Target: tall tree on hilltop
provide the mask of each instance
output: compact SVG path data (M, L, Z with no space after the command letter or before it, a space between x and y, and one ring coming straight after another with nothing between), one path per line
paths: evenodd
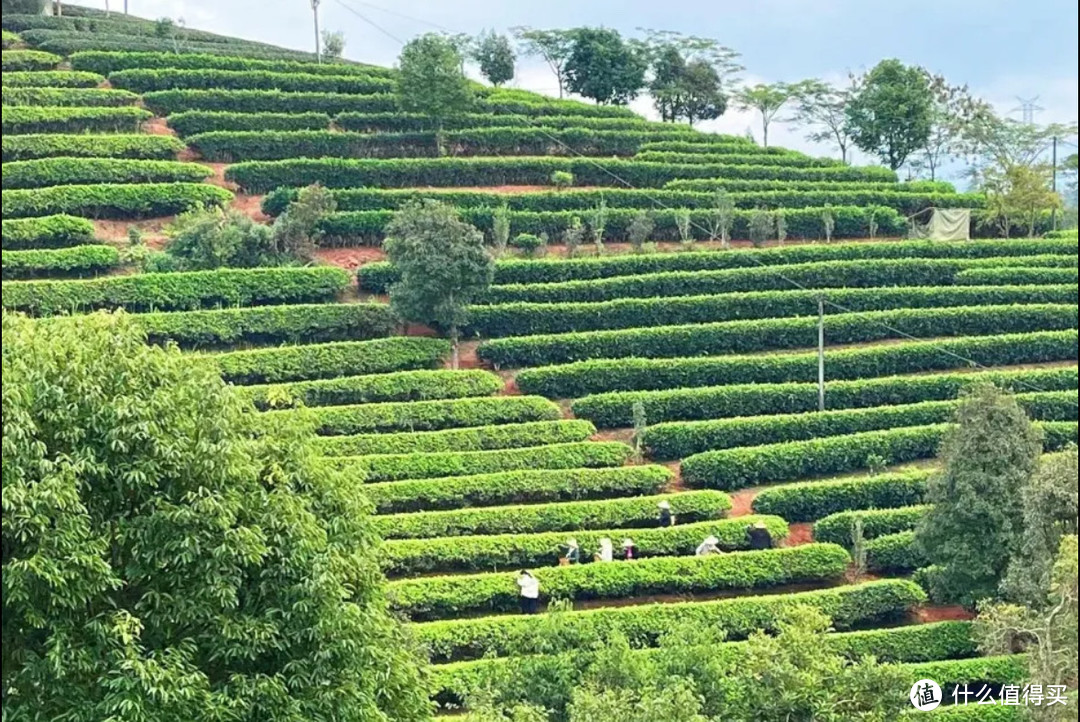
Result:
M642 43L649 57L652 71L648 87L656 108L664 121L674 122L679 119L686 119L692 126L696 121L718 118L727 108L727 84L733 76L744 68L737 63L738 53L712 39L665 31L646 30L646 38Z
M547 30L535 29L523 26L510 29L514 36L522 46L524 52L528 55L540 57L548 64L555 76L558 86L559 98L563 98L567 82L566 65L573 51L575 29L559 29Z
M405 45L400 55L397 92L399 104L403 110L427 114L440 137L446 119L467 111L473 100L473 93L462 70L463 59L455 42L441 35L429 33L413 39Z
M3 315L3 711L5 720L60 719L81 722L117 719L187 721L418 720L431 716L418 672L419 657L405 649L401 627L387 614L368 503L355 485L318 461L312 445L313 426L305 411L260 416L208 366L194 363L174 348L153 347L130 315L98 313L44 324L19 316Z
M579 28L574 31L571 53L565 64L567 87L570 91L601 104L625 104L636 97L644 85L648 61L646 54L642 49L625 41L617 31L605 28Z
M400 268L401 278L390 289L390 301L396 312L405 320L439 327L446 331L452 343L452 366L458 368L460 331L468 319L468 308L490 287L494 274L494 261L483 245L483 233L461 219L453 207L430 199L407 205L397 212L387 227L384 247L391 263Z
M806 134L806 139L816 143L832 143L840 152L842 162L848 163L848 154L852 141L846 113L847 106L851 98L851 90L834 86L819 80L809 80L804 82L796 100L796 110L792 120L807 126L812 130Z
M477 37L473 45L471 55L479 66L481 72L487 80L497 87L513 79L515 68L515 55L512 47L507 37L490 32L486 32Z
M800 86L781 82L767 84L759 84L742 88L735 93L735 100L737 107L746 110L755 110L760 114L763 132L763 146L768 148L768 134L770 124L775 120L777 115L786 104L798 95Z
M924 69L913 66L909 67L894 59L887 59L880 62L866 74L852 79L855 86L846 110L849 131L856 146L865 152L877 155L890 169L896 170L913 154L926 146L932 127L933 96Z

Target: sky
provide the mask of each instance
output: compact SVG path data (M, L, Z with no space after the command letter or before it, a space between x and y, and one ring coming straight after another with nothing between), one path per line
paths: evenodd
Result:
M320 0L321 25L346 34L346 58L392 66L404 40L428 31L476 34L486 28L501 32L520 25L549 29L602 24L631 37L641 28L664 29L714 38L742 54L743 80L750 83L818 78L838 82L888 57L923 66L969 88L1007 115L1020 105L1020 98L1037 98L1036 123L1067 122L1077 119L1078 88L1077 1L1069 0L713 0L350 0ZM310 0L128 0L133 15L180 18L190 27L306 50L314 49ZM549 94L558 92L552 75L539 59L519 58L516 78L510 85ZM835 149L806 142L803 130L790 124L770 126L770 143L828 156ZM702 125L702 129L742 135L749 129L760 139L760 125L752 113L730 110L719 119ZM631 107L644 114L655 116L648 98L639 98ZM103 8L107 0L80 0L80 4ZM124 1L110 0L114 11Z

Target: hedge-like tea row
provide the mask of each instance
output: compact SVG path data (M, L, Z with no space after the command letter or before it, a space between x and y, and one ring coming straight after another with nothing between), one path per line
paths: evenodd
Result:
M45 87L68 88L93 88L104 82L105 78L97 74L77 71L31 71L5 72L2 77L2 85L8 87Z
M2 250L2 276L4 280L37 278L47 276L82 276L93 275L116 267L120 264L119 254L116 248L106 245L84 245L75 247L49 250Z
M788 354L670 359L647 359L633 358L577 362L573 364L521 370L514 379L522 391L552 398L571 398L612 391L657 390L707 386L718 384L791 383L817 381L817 353L786 353ZM875 347L828 350L826 358L828 378L835 380L869 378L899 374L967 368L969 359L982 366L1000 366L1074 360L1078 358L1078 336L1075 330L997 334L1004 329L990 329L988 335L930 341L912 341Z
M386 226L393 217L393 211L363 211L337 213L327 216L319 226L331 242L364 243L375 244L381 240ZM899 233L904 226L903 217L895 210L883 207L844 207L833 207L834 237L862 237L867 234L871 217L875 218L882 233ZM547 234L551 238L559 238L566 229L580 221L580 214L569 211L536 212L512 210L509 214L511 233ZM792 238L820 238L825 236L822 216L823 208L803 208L785 210L787 229ZM639 211L622 208L607 210L604 240L608 242L621 242L629 240L630 229ZM679 241L678 214L676 210L664 210L653 214L654 230L650 237L655 241ZM491 231L494 224L494 211L489 208L467 208L460 211L461 218L482 230ZM749 238L749 224L754 212L737 209L733 218L732 239ZM707 226L708 211L692 211L691 233L695 239L706 240L712 238Z
M333 192L339 211L394 210L409 202L425 198L436 199L462 208L497 207L505 204L510 210L540 212L577 211L581 214L596 206L600 199L611 209L624 208L658 210L675 208L708 209L715 203L713 194L683 191L607 188L503 194L481 191L456 191L401 189L341 189ZM834 206L881 206L895 209L907 215L932 206L943 207L978 205L983 197L972 194L911 193L873 184L850 190L838 190L814 184L809 189L755 190L729 193L730 200L739 208L792 208ZM263 210L272 215L281 214L297 193L297 188L285 187L271 192L262 202ZM315 155L315 153L296 153L292 155Z
M173 342L184 348L221 348L241 344L314 343L378 338L389 335L397 325L397 320L387 304L347 304L278 305L140 314L138 319L146 330L151 341L156 343Z
M692 135L698 132L686 126L648 121L640 117L615 117L571 115L567 116L555 115L534 116L487 113L466 113L444 119L443 130L472 129L486 127L517 127L528 126L560 129L579 128L598 130L662 130L668 133L680 132L685 135ZM335 117L334 123L343 130L368 133L396 133L434 130L430 116L417 113L367 113L345 112Z
M56 67L63 59L59 56L51 53L34 50L4 50L1 57L0 66L4 72L15 71L39 71L50 70Z
M495 374L480 370L415 370L381 374L348 376L310 381L247 386L240 391L260 409L279 408L286 406L326 406L397 401L415 401L486 396L492 395L503 387L503 381Z
M116 107L135 104L138 100L138 95L126 91L96 88L3 87L0 100L4 106L81 106L85 107L100 106Z
M363 434L347 436L335 436L320 438L316 443L317 452L329 456L358 456L376 454L398 454L479 451L539 446L584 441L594 434L596 429L590 422L581 420L552 420L414 432Z
M244 113L209 111L189 111L168 116L168 125L182 136L187 136L216 131L247 131L316 130L328 128L330 123L330 116L325 113L314 112L298 113Z
M748 164L785 166L790 167L834 167L841 164L836 159L810 157L800 153L774 154L738 152L716 152L710 145L705 152L681 152L644 149L635 155L635 159L646 162L673 163L683 164L708 163L717 164L726 163L740 165Z
M424 131L374 134L320 130L244 131L217 131L192 136L189 141L206 159L224 161L268 161L303 157L372 158L394 158L405 157L436 158L442 155L440 148L447 148L454 156L490 156L494 155L541 156L589 155L632 156L640 144L649 138L669 135L664 130L600 130L577 128L487 127L442 132ZM750 165L759 157L770 161L774 156L740 156L725 156L727 165ZM670 135L676 137L684 134L677 132Z
M570 171L579 185L604 185L612 183L611 173L635 187L658 187L677 177L709 177L719 175L749 179L853 180L894 180L896 175L887 169L878 167L782 168L767 166L740 166L705 164L662 164L607 158L602 166L589 159L547 157L443 158L375 159L355 159L333 158L244 162L228 168L226 177L251 193L266 192L280 186L303 186L318 182L329 187L342 188L366 186L387 187L434 186L547 185L554 171ZM153 103L153 97L147 96L148 105Z
M21 33L24 40L38 48L62 55L91 50L106 51L161 51L162 39L156 36L111 32L87 32L45 29L32 29ZM187 52L217 54L229 56L247 56L271 60L298 60L315 61L314 54L288 50L232 38L221 41L220 37L214 42L183 40L183 50Z
M71 247L95 242L93 237L94 227L90 220L63 215L56 215L37 218L2 220L2 245L5 250L46 249Z
M713 295L618 299L599 302L514 303L473 306L469 312L469 330L477 335L486 338L526 335L567 333L640 327L719 322L755 318L769 318L815 314L822 292L808 289L734 293ZM1068 303L1077 296L1075 283L1070 285L937 287L878 287L828 290L824 292L829 300L850 311L863 311L914 308L1042 303Z
M159 135L86 135L43 134L39 135L4 136L2 140L3 162L19 161L63 156L72 157L102 157L161 160L174 158L186 146L175 137Z
M232 200L233 194L223 188L206 184L177 182L171 183L66 185L35 189L5 190L2 195L2 213L4 218L65 214L79 215L97 218L148 218L175 215L200 204L207 206L224 206Z
M144 103L159 116L194 110L231 112L236 113L294 113L315 112L333 115L347 111L366 112L393 112L397 106L395 96L391 94L365 95L339 94L312 92L286 92L275 90L223 90L178 89L151 92L143 96Z
M724 322L719 323L506 338L482 343L477 350L478 357L499 367L511 367L573 362L582 359L640 357L662 358L761 351L816 346L818 319L797 317ZM833 345L882 340L901 337L932 337L1010 333L1034 330L1061 330L1077 328L1077 307L1064 304L989 306L899 310L828 314L823 318L826 343Z
M918 585L908 580L888 579L855 585L797 593L739 597L709 601L635 605L584 610L562 616L557 635L541 633L534 620L517 615L503 615L417 624L410 627L436 663L468 659L491 655L546 653L576 650L589 639L609 639L615 633L625 636L633 648L656 647L664 633L685 624L724 628L729 641L744 639L757 630L772 631L792 608L805 606L817 609L829 616L835 629L842 630L900 619L910 609L926 600L926 595ZM968 653L975 653L974 643L970 643ZM449 669L436 667L436 673Z
M358 457L327 457L339 468L356 471L365 481L372 482L478 475L520 470L593 468L621 466L632 454L632 448L622 442L580 442L509 450L377 455Z
M1007 267L1005 268L982 268L968 269L956 275L956 283L972 285L995 284L1007 278L1009 283L1022 284L1076 283L1078 278L1078 272L1076 268L1045 268Z
M659 557L621 564L583 565L537 569L534 573L540 583L541 597L573 600L626 598L640 595L762 589L789 584L819 582L839 578L844 572L851 557L841 546L824 544L810 544L796 547L753 552L741 552L705 557ZM477 575L464 575L391 581L386 589L391 608L418 620L446 618L463 612L508 611L515 609L518 603L517 572Z
M642 403L649 424L671 421L688 421L774 414L797 414L818 411L818 385L809 383L787 383L783 384L740 384L641 392L618 392L589 396L575 401L572 408L576 417L589 419L602 428L614 428L632 425L632 409L635 403ZM1077 371L1076 367L1064 369L1047 369L912 376L908 375L856 380L826 382L826 407L830 410L914 403L955 398L962 390L978 383L990 383L1015 391L1038 389L1045 391L1077 389Z
M598 279L535 284L507 284L492 287L484 297L484 302L493 304L515 302L550 303L576 303L608 301L621 298L650 298L772 291L793 291L798 287L822 288L866 288L886 286L951 286L957 274L968 268L988 266L1059 265L1074 263L1074 258L1053 254L1040 256L962 259L886 259L816 262L776 266L693 271L672 271ZM1007 272L995 282L983 285L1004 285L1012 276Z
M729 490L761 484L781 482L819 475L844 473L868 467L868 457L878 456L889 465L934 457L949 424L936 424L864 432L825 438L705 452L684 459L681 466L683 480L688 486ZM1077 440L1077 422L1039 422L1038 426L1045 432L1044 450L1055 450Z
M73 68L107 75L117 71L140 68L145 69L169 68L173 69L270 71L280 73L297 73L329 75L389 76L393 71L376 66L334 62L325 62L321 64L288 60L268 60L237 56L215 55L201 53L143 52L104 52L87 51L74 53L70 59Z
M366 484L363 491L380 514L390 514L516 504L534 504L649 495L660 493L672 479L672 473L664 467L653 465L638 465L629 467L528 470L466 476Z
M380 565L388 575L405 575L436 572L480 572L511 568L555 566L565 552L566 532L543 532L532 534L514 533L510 534L456 537L445 543L434 543L425 539L391 540L380 547ZM788 535L788 525L782 518L771 516L748 516L737 519L694 523L667 528L643 529L628 532L624 529L574 532L574 537L581 547L583 563L592 561L590 555L598 550L600 538L609 537L618 548L621 540L629 534L634 541L639 558L692 555L702 540L711 535L717 537L719 547L726 552L745 550L749 548L748 525L758 522L766 524L774 540L782 540Z
M143 122L153 117L152 113L141 108L124 106L115 107L15 106L4 106L0 111L2 118L2 133L7 134L58 133L78 134L83 133L116 133L138 131Z
M20 43L21 39L17 33L11 32L6 29L2 29L2 48L6 50Z
M649 427L642 438L650 458L658 460L678 459L713 450L728 450L739 447L750 447L840 436L883 429L929 425L951 421L960 402L955 399L917 403L806 413L741 417L702 421L672 422ZM1032 418L1050 421L1073 421L1077 419L1076 390L1017 394L1017 400Z
M99 10L80 6L63 7L63 16L32 14L7 14L3 20L6 26L23 30L46 29L69 32L76 31L90 37L122 35L141 36L154 38L161 42L160 30L156 22L127 15L103 13ZM272 50L274 46L193 29L176 28L177 40L216 43L223 48L238 47ZM186 49L186 41L180 48Z
M758 493L753 500L753 509L756 513L781 515L790 522L808 522L852 510L885 509L918 505L924 501L930 471L891 473L859 478L797 483L765 489Z
M906 573L925 566L930 562L916 544L914 531L909 530L880 536L866 542L867 569L874 573Z
M261 70L190 69L168 68L154 69L136 68L109 73L109 83L115 87L139 93L176 89L251 90L269 90L361 94L389 93L394 90L395 82L389 79L363 75L331 75L296 72L277 72Z
M76 281L41 281L6 284L2 291L2 304L5 309L25 311L38 316L79 310L123 308L127 310L175 310L207 308L219 305L252 305L324 301L331 299L348 285L348 276L342 269L327 267L298 268L220 269L219 270L171 273L149 273Z
M408 514L377 515L372 521L385 539L417 539L518 533L565 532L592 529L635 529L658 527L658 503L668 500L673 514L683 523L720 519L732 507L729 497L722 492L707 490L653 496L556 503L457 509L444 511L425 511Z
M211 173L209 168L197 164L165 160L138 160L111 158L68 158L61 157L5 163L2 178L3 189L36 188L51 186L112 183L121 184L187 182L197 183L206 179Z
M333 343L313 343L320 334L326 335L326 326L321 332L311 328L305 329L292 340L304 345L286 347L237 351L215 354L209 357L218 365L225 381L238 384L259 384L322 379L365 374L377 374L431 368L439 365L450 352L450 343L441 339L421 337L404 337L382 338L365 341L344 341ZM378 304L347 304L341 307L362 307L374 311ZM261 310L276 311L287 307L274 307ZM338 309L338 306L321 306L327 309ZM356 337L341 334L345 339Z
M496 424L559 419L561 415L558 406L544 398L532 396L511 396L455 399L411 402L391 402L317 408L312 411L317 423L318 433L324 435L339 435L403 431L430 431L460 427L485 426ZM269 414L292 414L290 410L266 412Z
M1078 229L1072 228L1074 229L1062 229L1050 231L1044 234L1045 238L1078 239Z
M870 539L912 530L925 515L930 507L925 505L891 508L845 511L829 515L817 521L813 528L813 536L816 541L837 543L850 548L853 542L853 531L855 520L862 520L864 539Z
M751 250L729 250L722 253L710 252L627 254L608 256L593 256L574 259L542 259L538 260L504 259L497 262L494 282L499 285L549 283L676 271L697 271L830 261L906 258L979 258L1059 254L1075 257L1079 250L1075 239L1046 240L1032 239L1001 241L973 241L965 243L949 243L914 241L793 245ZM385 293L389 285L399 279L394 267L387 262L365 264L357 271L361 289L374 293ZM267 197L274 200L263 205L267 212L284 210L296 191L282 188Z
M711 193L718 190L733 192L741 189L732 186L727 178L692 178L690 179L678 179L671 181L664 186L665 189L701 192ZM911 180L899 183L893 182L883 186L904 192L925 193L952 193L956 192L955 186L951 183L943 181ZM694 144L680 144L685 146L700 149L704 151L717 152L709 146ZM783 190L786 186L778 185L767 190ZM665 141L663 145L672 145L673 141Z
M778 156L784 156L795 159L805 159L809 157L805 154L797 151L779 147L762 147L751 141L735 136L729 136L733 142L705 144L687 140L659 140L642 143L641 152L672 152L692 154L751 154ZM836 160L817 158L823 164L835 164Z

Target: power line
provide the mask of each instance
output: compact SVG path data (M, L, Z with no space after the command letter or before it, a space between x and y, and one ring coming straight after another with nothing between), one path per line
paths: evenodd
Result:
M370 19L360 12L346 3L342 0L334 0L339 5L357 17L361 20L400 45L404 45L405 41L398 37Z
M455 32L448 28L432 21L412 16L369 3L358 0L352 0L357 4L391 15L404 19L423 24L447 32Z

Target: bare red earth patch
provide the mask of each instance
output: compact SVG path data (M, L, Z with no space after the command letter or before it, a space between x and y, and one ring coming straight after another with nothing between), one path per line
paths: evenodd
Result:
M324 263L337 266L352 271L367 263L385 260L387 255L378 247L361 246L359 247L329 248L321 248L317 250L315 255L318 260Z
M165 118L161 117L154 117L144 123L142 127L143 132L155 135L161 135L176 136L176 131L169 127Z
M943 621L967 621L974 618L974 614L967 609L959 605L924 605L915 610L915 617L919 623L929 623Z

